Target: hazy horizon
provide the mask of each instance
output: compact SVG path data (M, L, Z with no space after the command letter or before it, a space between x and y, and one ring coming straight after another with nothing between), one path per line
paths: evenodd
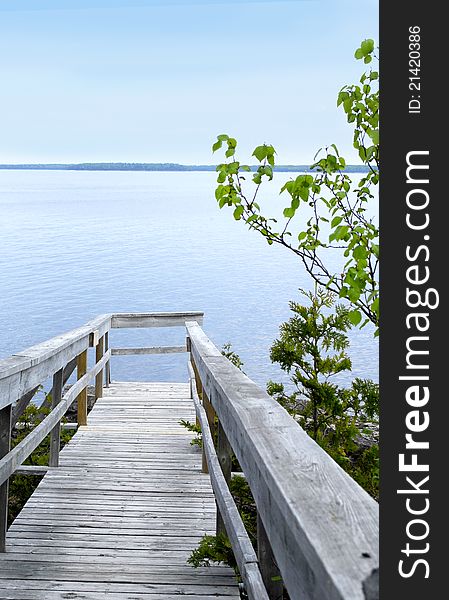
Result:
M63 6L55 0L25 0L20 3L9 1L0 2L0 52L9 59L1 62L0 71L4 92L0 98L2 133L0 144L0 163L21 164L100 162L128 162L151 163L207 164L219 161L210 149L217 134L227 133L239 139L238 159L248 163L254 146L266 142L276 146L278 164L311 164L317 148L336 142L349 163L359 162L352 145L352 132L341 109L336 109L336 96L343 84L356 82L365 66L352 55L363 38L377 38L378 0L367 0L361 8L357 0L273 1L245 1L226 3L217 1L101 0L66 0Z

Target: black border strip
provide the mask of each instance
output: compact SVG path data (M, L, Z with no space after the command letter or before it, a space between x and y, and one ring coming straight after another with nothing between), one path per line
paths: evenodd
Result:
M445 302L444 285L448 238L443 211L447 202L447 193L442 180L448 168L444 163L444 153L438 146L443 143L446 127L444 86L445 80L445 46L448 35L443 29L444 18L437 11L437 4L429 2L389 2L382 0L380 4L381 175L380 184L381 276L380 376L381 395L380 600L405 598L409 600L441 598L447 595L445 539L448 533L446 513L449 509L446 487L446 445L448 414L447 365L445 344L448 330L444 314Z

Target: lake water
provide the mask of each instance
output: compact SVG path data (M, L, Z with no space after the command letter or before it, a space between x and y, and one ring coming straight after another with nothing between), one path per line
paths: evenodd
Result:
M285 382L288 378L269 360L269 349L281 323L290 317L288 301L300 298L298 287L311 289L311 282L298 260L285 249L268 245L257 233L248 231L243 222L235 222L229 209L219 210L214 198L215 174L210 172L124 172L26 171L2 170L0 177L0 358L81 325L100 313L117 312L201 310L205 312L204 330L219 348L228 341L243 360L246 374L263 387L268 379ZM185 355L137 357L113 357L112 379L134 380L145 379L184 381L187 376ZM378 379L378 346L371 327L350 332L353 373L342 378L347 381L356 376ZM182 328L159 330L114 330L111 334L111 345L182 344L186 336ZM267 193L267 202L274 210L287 200L278 196L280 185L291 176L278 173Z

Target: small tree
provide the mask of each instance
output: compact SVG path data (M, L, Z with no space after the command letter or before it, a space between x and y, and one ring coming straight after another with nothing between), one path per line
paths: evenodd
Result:
M280 326L280 336L271 347L270 356L271 360L278 363L282 369L290 374L292 381L298 389L294 396L295 407L291 402L287 405L294 414L301 414L305 428L316 441L322 434L330 418L335 417L337 412L341 412L341 407L338 401L338 387L331 382L331 378L340 372L351 368L351 362L345 351L349 344L345 333L349 328L348 309L338 304L334 314L325 315L324 310L332 307L333 297L330 292L318 289L315 294L301 290L310 301L310 307L294 302L289 303L294 316ZM335 354L328 354L331 349Z
M281 368L288 373L295 388L293 392L287 393L283 384L268 382L267 392L284 406L309 434L318 443L353 476L361 468L358 462L361 452L357 439L366 421L377 422L379 407L378 385L369 380L356 378L349 388L342 387L333 381L337 374L351 369L351 361L346 352L350 344L346 333L351 326L348 309L340 304L335 306L335 312L330 312L334 305L334 294L318 288L314 293L302 291L309 301L308 305L291 302L290 307L294 316L280 326L280 337L272 345L270 353L271 360L279 364ZM371 480L362 470L356 478L361 482L362 476ZM374 494L374 488L370 483L370 492Z

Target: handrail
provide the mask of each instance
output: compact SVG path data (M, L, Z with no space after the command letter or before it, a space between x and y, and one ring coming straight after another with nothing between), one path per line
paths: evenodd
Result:
M226 359L200 328L203 312L180 313L116 313L99 316L85 325L0 361L0 552L5 550L8 479L46 436L51 432L50 467L58 467L60 420L76 397L78 401L78 424L87 424L87 385L95 378L95 397L101 397L105 371L108 385L110 359L115 354L189 352L192 366L190 382L195 407L204 435L203 471L209 470L218 505L217 531L226 531L231 541L249 597L255 600L277 597L284 584L292 600L374 600L378 597L378 504L328 456L302 429L283 408ZM111 348L109 336L112 328L186 326L187 333L186 346L131 348ZM23 408L38 386L53 376L51 413L19 444L10 451L11 418L13 406ZM258 513L258 555L253 554L228 487L231 476L231 453L235 454L254 497ZM64 368L77 363L77 381L63 394ZM95 363L87 368L88 347L95 347Z
M71 360L90 346L91 337L94 333L99 337L103 336L111 327L111 315L102 315L80 327L29 348L0 361L0 409L15 402L25 394L33 389L66 365Z
M195 312L116 313L101 315L82 326L44 342L17 353L0 361L0 409L15 402L21 397L32 390L65 365L72 359L88 348L91 337L95 334L100 338L112 328L173 327L184 326L186 321L193 319L201 324L204 312Z
M69 389L55 408L16 446L4 457L0 461L0 485L4 483L36 448L59 422L82 390L89 384L100 371L102 371L106 363L110 358L111 354L110 349L95 366L91 369L82 377Z
M255 500L258 513L286 588L292 600L374 600L378 593L378 504L319 447L280 405L226 359L206 336L197 322L188 322L186 326L191 358L206 400L206 407L209 402L242 468Z
M222 471L208 423L206 411L202 405L196 387L195 375L192 367L189 363L191 393L196 413L202 432L202 443L207 458L208 468L216 501L228 535L240 573L246 585L246 592L250 600L270 600L264 585L259 568L258 559L245 528Z
M112 349L109 344L109 333L112 328L153 327L183 327L187 321L193 319L202 323L203 312L116 313L101 315L82 326L20 352L0 361L0 552L4 552L7 526L8 480L50 432L50 451L49 466L56 468L59 462L61 420L72 403L77 399L78 425L87 425L87 386L95 378L95 398L102 397L105 372L107 386L110 380L110 359L113 354L148 353L161 353L186 351L186 347L157 347L138 349ZM11 451L11 428L41 385L53 376L53 386L51 392L51 412ZM77 382L63 395L64 371L69 378L74 362L77 366ZM88 350L95 346L95 364L88 369Z

